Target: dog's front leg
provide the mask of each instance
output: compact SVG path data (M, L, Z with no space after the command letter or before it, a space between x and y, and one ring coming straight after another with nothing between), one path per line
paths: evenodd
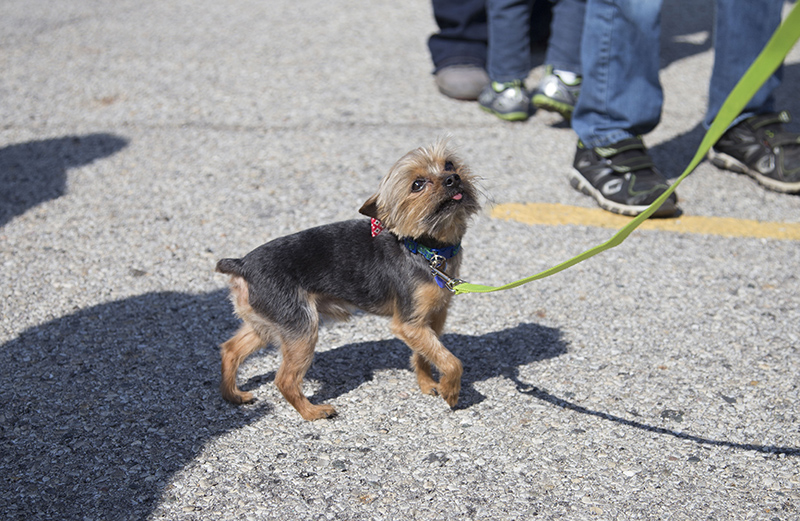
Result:
M460 361L444 347L432 325L426 323L406 322L395 316L392 322L391 328L393 333L410 347L414 353L412 360L422 392L431 394L438 392L452 408L457 404L460 388L463 369ZM437 368L441 376L437 385L430 374L430 362Z
M417 377L419 387L424 394L429 394L434 395L438 394L438 383L433 379L430 362L418 352L412 352L411 363ZM447 308L444 308L434 313L430 320L430 325L439 339L443 330L447 315Z

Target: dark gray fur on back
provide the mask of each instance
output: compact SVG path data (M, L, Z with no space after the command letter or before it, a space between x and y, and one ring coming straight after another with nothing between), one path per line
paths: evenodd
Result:
M306 299L298 293L298 287L309 293L339 299L367 312L380 314L389 300L397 301L404 319L408 319L414 310L413 293L420 283L434 283L425 259L408 251L396 235L386 231L375 237L371 236L369 219L357 219L320 226L275 239L257 248L241 259L221 259L216 267L218 271L240 276L248 282L250 305L258 312L279 322L302 323L308 321Z

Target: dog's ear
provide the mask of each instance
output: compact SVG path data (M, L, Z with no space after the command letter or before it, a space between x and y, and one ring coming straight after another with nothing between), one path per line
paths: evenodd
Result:
M379 195L375 194L368 199L362 206L359 210L359 213L372 218L378 219L377 206L377 199Z

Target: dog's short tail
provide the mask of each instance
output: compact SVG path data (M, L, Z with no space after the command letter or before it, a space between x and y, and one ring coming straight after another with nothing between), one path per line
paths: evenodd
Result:
M242 268L243 264L241 259L226 258L218 261L216 267L216 271L221 273L239 276L242 276Z

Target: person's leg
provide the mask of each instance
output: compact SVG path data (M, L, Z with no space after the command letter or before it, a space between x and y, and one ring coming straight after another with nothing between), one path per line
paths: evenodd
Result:
M581 46L586 8L586 0L559 0L554 3L550 35L545 59L545 63L552 66L556 70L569 71L581 75L580 58Z
M489 40L487 68L491 83L484 88L477 99L481 108L505 120L512 121L521 121L529 118L530 98L524 82L530 70L531 57L530 42L530 19L533 0L487 0L487 12L489 31Z
M537 108L561 114L564 119L570 120L579 95L581 82L580 51L586 7L586 0L557 0L554 6L549 40L545 59L546 67L545 74L533 94L532 101Z
M783 69L782 65L764 84L746 106L744 110L709 152L709 158L718 167L749 175L766 188L782 193L800 193L800 134L784 131L783 124L792 121L788 112L775 113L773 92L781 84ZM709 127L727 97L766 44L780 23L783 0L726 0L717 2L715 33L715 61L709 89L709 105L704 125Z
M666 180L654 165L639 135L651 131L659 123L663 96L658 77L659 65L660 0L588 0L581 50L583 84L572 120L572 126L580 138L572 170L569 174L572 186L595 199L602 208L612 212L628 215L638 215L669 188ZM668 216L677 212L677 198L673 193L653 215Z
M582 87L572 120L572 126L585 146L592 148L604 146L651 131L659 123L663 99L663 95L659 79L660 0L588 0L581 49Z
M485 0L432 0L434 17L440 31L429 38L428 44L434 66L435 81L440 91L448 97L464 100L475 100L489 81L488 75L485 71L488 39Z
M434 72L451 65L472 65L485 68L486 61L488 34L485 6L485 0L432 0L433 14L440 31L429 38L428 44L434 66Z
M487 0L488 34L489 38L488 42L487 69L490 78L493 82L504 83L517 80L524 81L530 71L531 58L530 53L530 14L533 0Z
M709 103L704 123L707 129L713 121L726 98L762 50L781 22L783 0L717 0L714 38L715 58L709 90ZM735 123L754 115L775 111L773 92L781 83L783 71L782 65L765 83L746 106L742 114Z

